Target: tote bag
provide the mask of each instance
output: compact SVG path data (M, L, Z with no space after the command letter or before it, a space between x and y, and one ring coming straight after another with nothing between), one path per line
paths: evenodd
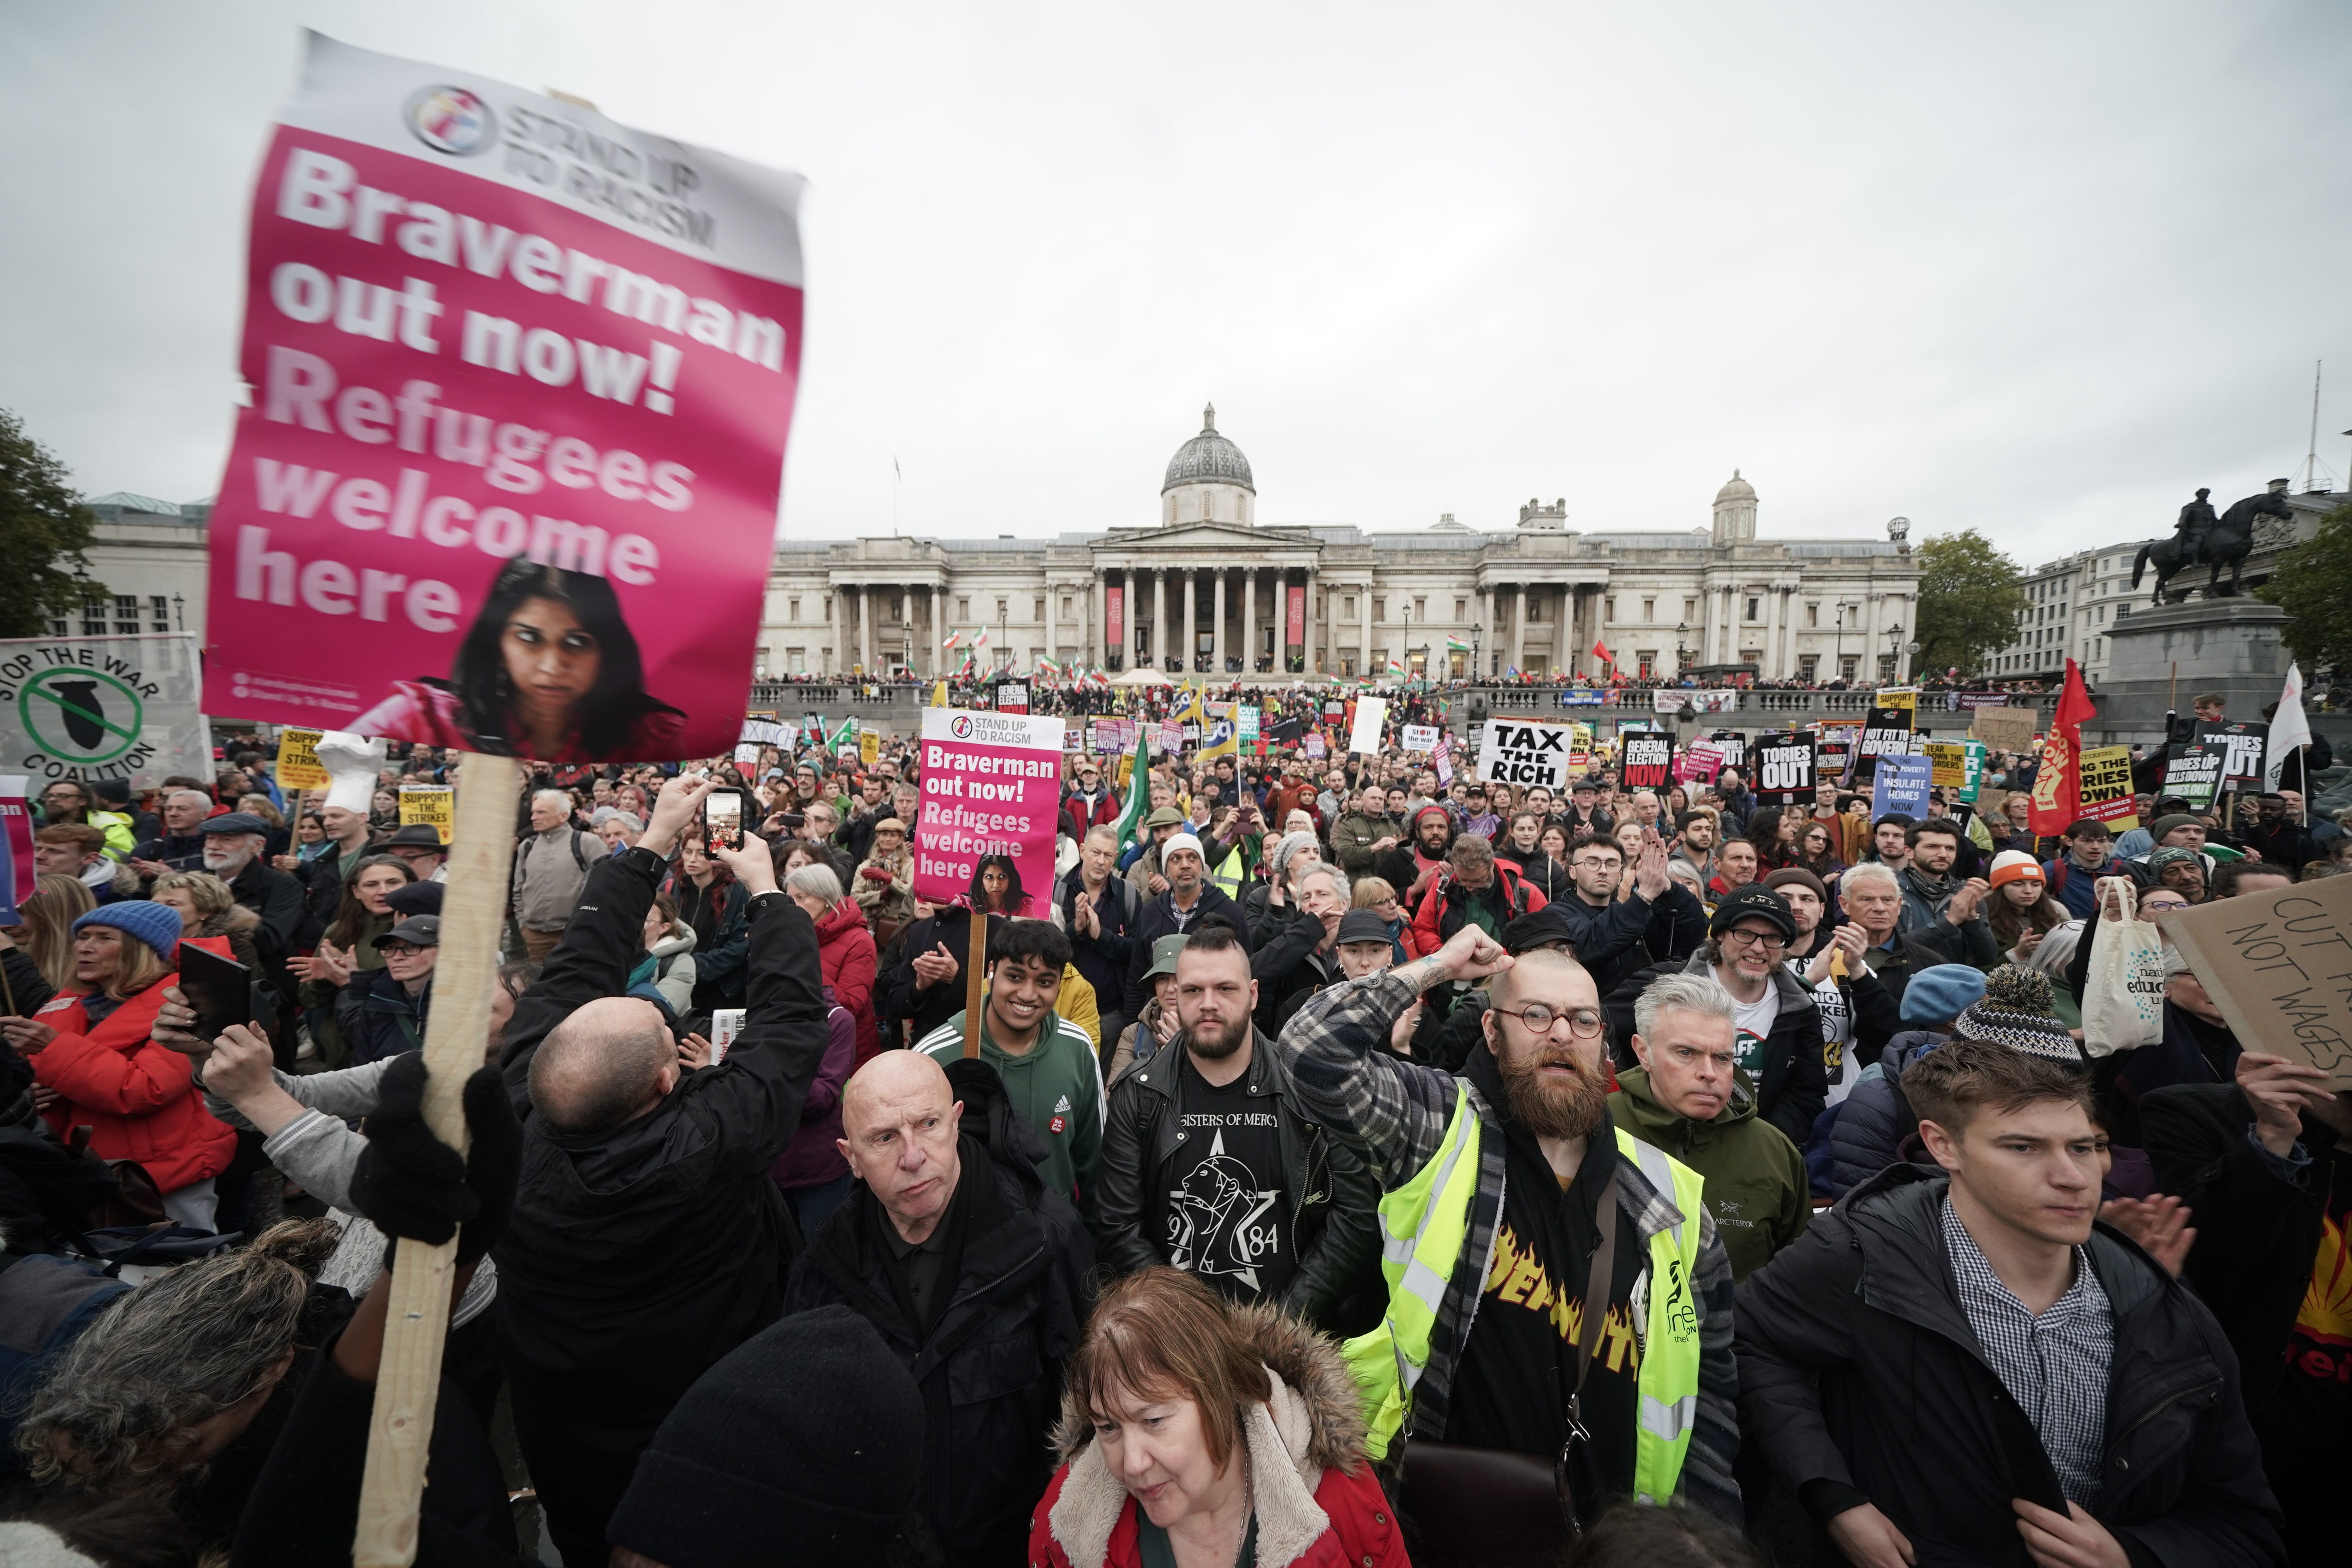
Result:
M2120 879L2121 918L2108 918L2104 908L2094 932L2081 1010L2085 1050L2093 1058L2158 1043L2162 1040L2165 970L2163 941L2155 924L2137 918L2137 892L2128 880Z

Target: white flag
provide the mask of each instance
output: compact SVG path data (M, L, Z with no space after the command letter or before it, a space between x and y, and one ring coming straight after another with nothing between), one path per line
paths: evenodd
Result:
M2291 663L2281 698L2269 727L2267 757L2265 767L2265 789L2274 792L2280 788L2284 765L2298 748L2311 744L2313 737L2303 710L2303 681L2297 664Z

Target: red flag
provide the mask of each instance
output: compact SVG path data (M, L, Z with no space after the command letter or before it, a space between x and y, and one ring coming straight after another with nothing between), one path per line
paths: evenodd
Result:
M2036 835L2058 836L2082 816L2079 763L2082 722L2096 714L2074 659L2067 659L2065 681L2044 746L2032 793L2030 823Z
M1597 637L1591 651L1592 655L1605 664L1613 666L1613 656L1601 639Z

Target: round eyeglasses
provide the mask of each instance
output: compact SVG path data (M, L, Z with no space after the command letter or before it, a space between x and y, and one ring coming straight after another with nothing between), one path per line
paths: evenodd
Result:
M1603 1018L1599 1012L1585 1007L1558 1012L1545 1004L1534 1003L1520 1010L1495 1007L1493 1011L1519 1019L1530 1032L1539 1035L1549 1033L1559 1023L1566 1022L1570 1037L1588 1040L1598 1037L1602 1033Z

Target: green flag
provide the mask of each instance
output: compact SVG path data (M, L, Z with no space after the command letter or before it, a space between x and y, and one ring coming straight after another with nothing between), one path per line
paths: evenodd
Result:
M1149 810L1150 790L1149 752L1147 721L1139 720L1132 756L1128 798L1115 826L1118 845L1123 847L1133 838Z

